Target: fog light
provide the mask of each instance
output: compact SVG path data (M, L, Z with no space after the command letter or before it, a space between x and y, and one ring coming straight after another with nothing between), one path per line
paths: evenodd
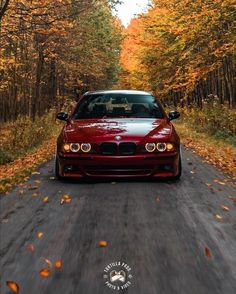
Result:
M70 150L70 145L69 144L65 144L63 145L63 149L65 152L69 152Z
M174 149L174 145L171 143L167 143L166 146L167 151L172 151Z
M150 153L155 151L156 147L155 143L147 143L145 146L146 151L150 152Z
M160 152L164 152L165 151L167 147L166 148L166 143L157 143L157 150Z
M77 143L74 143L70 144L70 150L75 153L79 151L80 149L80 145Z
M81 150L85 153L87 153L91 151L91 144L89 143L82 143L81 146Z

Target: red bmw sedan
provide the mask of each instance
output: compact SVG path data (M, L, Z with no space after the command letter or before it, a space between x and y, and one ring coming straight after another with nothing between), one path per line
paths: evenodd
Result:
M62 179L70 177L82 178L87 177L164 177L175 179L181 178L181 170L180 140L170 120L177 119L180 115L176 110L166 114L158 99L149 93L140 91L116 90L118 91L103 91L89 92L84 95L78 103L70 115L64 112L58 113L57 118L66 122L57 140L57 146L55 168L57 178Z

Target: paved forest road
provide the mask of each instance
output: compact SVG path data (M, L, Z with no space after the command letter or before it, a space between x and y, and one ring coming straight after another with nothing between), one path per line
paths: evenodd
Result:
M183 150L183 179L179 182L125 181L94 183L79 183L73 182L63 183L50 179L53 175L53 160L40 168L40 175L33 175L25 188L17 188L8 195L1 198L1 271L1 281L0 294L11 294L6 285L6 279L15 281L20 285L20 294L105 294L110 293L151 294L236 294L236 207L228 197L236 197L235 186L229 182L224 185L214 182L214 178L223 181L228 178L188 150ZM116 292L104 285L103 271L106 265L115 261L125 261L132 269L132 283L128 289ZM63 263L60 270L53 269L50 277L44 278L39 275L39 271L47 266L43 258L55 261L61 259ZM72 202L60 206L60 199L63 194L71 194ZM101 249L98 244L99 240L106 240L109 245ZM29 252L26 248L28 244L34 244L35 252ZM210 249L212 257L205 257L205 246ZM28 190L30 185L39 185L38 190ZM227 205L231 211L224 211L220 205ZM216 221L215 214L221 215L224 219ZM39 231L45 233L41 239L36 236ZM43 198L49 196L49 203L44 203ZM38 197L32 197L32 193L38 193ZM213 184L209 188L206 183ZM36 180L41 180L40 185Z

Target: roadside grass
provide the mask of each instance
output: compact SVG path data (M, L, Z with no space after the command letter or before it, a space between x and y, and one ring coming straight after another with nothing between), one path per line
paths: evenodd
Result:
M233 177L233 179L236 179L236 151L235 140L234 136L229 136L226 138L214 134L210 135L209 132L198 126L197 131L194 125L194 129L189 121L185 118L174 122L175 127L181 139L181 143L186 147L192 149L199 155L207 162L219 168Z
M16 121L3 125L0 129L0 166L9 163L22 156L23 156L29 152L32 152L46 140L54 133L58 131L58 126L55 122L55 111L51 110L50 112L41 117L36 117L35 121L33 121L27 117L19 117Z
M55 112L52 111L40 118L38 117L34 122L28 118L20 118L13 123L9 123L1 128L0 133L1 138L0 145L0 193L4 192L24 181L28 180L28 176L33 172L38 165L51 159L55 153L56 139L61 127L60 123L55 122Z
M224 142L236 147L236 109L230 109L225 105L219 104L219 102L205 102L202 110L197 107L190 107L192 108L185 107L178 109L181 113L181 121L187 126L191 126L191 129L200 133L208 134L209 136L218 140L224 140Z

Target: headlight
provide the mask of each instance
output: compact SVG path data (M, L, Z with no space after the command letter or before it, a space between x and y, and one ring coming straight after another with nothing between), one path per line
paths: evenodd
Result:
M145 146L146 151L150 152L150 153L155 151L156 147L155 143L147 143Z
M166 151L167 145L166 147L166 143L157 143L157 149L159 152L163 152Z
M79 151L80 149L80 144L76 143L71 143L70 146L70 150L75 153Z
M70 152L70 145L68 144L64 144L63 146L63 150L66 152Z
M81 150L86 153L90 152L91 150L91 144L89 143L82 143L81 146Z

